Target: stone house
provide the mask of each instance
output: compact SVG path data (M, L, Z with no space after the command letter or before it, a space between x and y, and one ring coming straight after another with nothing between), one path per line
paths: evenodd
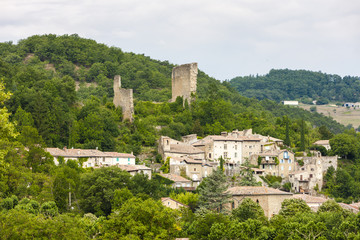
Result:
M166 136L161 136L159 141L158 150L164 160L165 160L169 157L178 157L189 156L195 159L199 159L201 160L205 158L204 153L201 149L193 147L191 144L178 141Z
M326 148L326 150L330 150L331 148L329 141L330 140L319 140L315 142L314 141L313 145L317 145L322 146Z
M133 177L136 174L143 173L143 174L148 176L148 177L150 180L152 176L152 172L151 168L148 167L144 165L117 165L119 168L130 173Z
M280 190L267 187L259 186L238 186L236 187L229 188L227 192L231 195L231 201L229 209L237 208L242 201L246 198L249 198L260 205L264 211L266 217L270 218L274 215L279 213L281 206L282 202L286 199L290 199L293 194L288 192L280 191Z
M50 153L54 158L54 162L57 166L59 157L64 157L65 162L70 159L77 160L84 160L81 167L91 167L112 166L122 164L135 165L135 155L126 153L108 152L103 152L96 149L71 149L63 148L65 149L53 148L46 148L46 151Z
M170 173L164 174L165 173L160 173L160 177L161 176L170 180L174 182L172 185L174 188L182 188L190 190L194 190L195 189L192 185L192 181L183 177L182 176Z
M289 181L292 186L292 190L295 192L305 193L309 193L313 194L317 191L313 188L317 187L321 191L323 183L323 178L324 174L331 165L335 169L337 169L337 156L321 156L320 152L315 152L315 156L309 157L298 157L298 160L302 160L304 164L301 166L297 165L297 169L289 176Z
M161 197L161 201L164 206L174 209L179 209L183 207L186 208L190 207L173 199L169 197L163 197L162 199Z
M198 186L202 179L206 177L212 173L213 169L213 165L203 160L196 160L190 157L183 157L179 158L174 157L170 158L170 173L177 175L186 174L193 182L193 186Z
M297 199L301 199L305 201L308 206L314 211L317 212L319 208L322 204L331 199L321 197L317 197L306 194L295 194L294 193L293 198ZM356 214L359 212L359 208L355 205L357 204L352 204L338 203L343 209L348 210Z
M294 153L290 151L283 149L285 150L278 150L266 151L262 153L253 155L250 162L254 165L258 165L259 161L259 157L261 159L259 167L260 169L264 170L264 175L268 175L279 176L283 178L288 179L290 173L296 169L296 164L295 160Z
M242 155L243 143L242 139L237 138L229 136L221 135L222 136L214 135L210 135L199 141L192 144L192 146L202 150L205 154L205 158L213 161L217 161L221 156L227 163L238 164L242 164Z

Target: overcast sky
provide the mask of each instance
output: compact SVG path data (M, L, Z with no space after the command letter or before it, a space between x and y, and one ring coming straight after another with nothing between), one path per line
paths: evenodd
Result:
M266 74L272 68L303 69L341 75L360 76L360 0L201 0L54 0L0 0L0 42L11 41L16 42L32 35L52 33L57 35L78 33L81 37L93 39L100 43L121 48L124 51L144 54L158 60L167 60L174 64L198 62L199 69L220 80L253 74Z

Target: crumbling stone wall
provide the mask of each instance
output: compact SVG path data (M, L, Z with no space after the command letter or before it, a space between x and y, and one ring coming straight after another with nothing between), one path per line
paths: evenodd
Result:
M192 94L195 94L196 92L197 81L198 67L197 63L189 63L191 64L186 64L178 66L173 68L172 73L172 102L174 102L178 96L182 96L184 100L187 100L189 104L192 100Z
M133 89L127 89L121 88L121 79L120 75L116 75L114 78L114 86L113 84L114 92L114 97L113 102L116 107L121 107L122 109L123 117L123 121L127 119L131 121L129 122L133 122L134 107L133 102Z

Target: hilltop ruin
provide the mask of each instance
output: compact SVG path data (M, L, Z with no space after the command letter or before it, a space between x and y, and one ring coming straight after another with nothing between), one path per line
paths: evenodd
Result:
M196 94L197 81L198 67L197 63L189 63L191 64L186 64L178 66L173 68L172 73L172 100L170 101L174 102L178 96L179 96L183 97L184 101L187 100L189 104L193 99L195 92Z
M133 117L134 113L133 96L133 89L127 89L121 88L121 79L120 75L116 75L114 78L114 86L113 84L114 92L114 97L113 102L116 108L120 106L122 109L123 117L123 121L127 119L131 122L133 122L134 118Z

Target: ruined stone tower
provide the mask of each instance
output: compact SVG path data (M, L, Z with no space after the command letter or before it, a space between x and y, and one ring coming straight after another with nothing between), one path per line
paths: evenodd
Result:
M172 102L174 102L178 96L182 96L184 100L187 100L189 104L192 100L192 93L195 94L196 92L197 80L198 68L197 63L189 63L191 64L186 64L178 66L173 68L172 73Z
M133 102L133 89L127 89L121 88L121 79L120 75L116 75L114 78L114 86L113 84L114 92L114 97L113 102L116 108L120 106L122 109L123 116L123 120L129 119L131 123L133 120L134 109Z

